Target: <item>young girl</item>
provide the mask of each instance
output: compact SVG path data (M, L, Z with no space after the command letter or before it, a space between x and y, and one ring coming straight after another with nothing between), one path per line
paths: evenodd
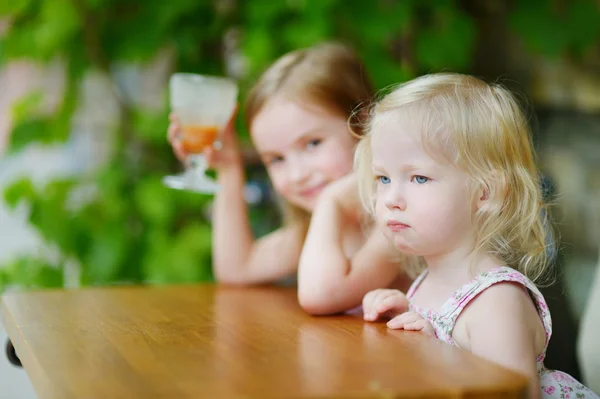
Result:
M357 191L351 176L341 179L351 172L356 141L349 132L348 119L354 108L371 97L372 87L362 64L353 52L341 45L328 43L292 52L280 58L264 73L247 97L245 114L253 143L264 163L275 190L284 202L286 221L283 227L259 239L255 239L251 231L243 195L244 171L235 132L231 125L225 130L220 151L207 150L209 163L217 172L221 190L216 194L213 218L213 270L218 282L234 284L256 284L274 282L296 273L311 214L321 196L338 207L336 198L352 198ZM299 300L306 310L312 313L334 313L346 310L360 304L365 293L374 288L389 287L400 274L399 265L389 259L388 252L391 247L380 234L366 241L360 228L348 216L336 231L311 228L311 236L320 236L323 241L335 234L335 245L327 248L322 259L305 258L313 269L309 276L301 273L299 281ZM172 114L168 137L179 159L186 159L178 139L179 127L176 116ZM358 201L344 201L345 214L357 212L361 208ZM352 264L353 274L327 274L329 270L347 269L348 264ZM360 275L376 277L357 284ZM323 291L306 289L320 287Z
M427 267L415 281L406 295L397 290L381 289L368 293L363 300L364 319L372 322L381 317L392 317L387 326L396 329L420 330L530 377L532 397L597 397L591 391L565 373L544 369L543 362L551 331L551 319L544 299L532 281L542 277L547 269L547 231L544 226L539 178L526 119L514 97L505 89L497 85L490 85L474 77L455 74L435 74L416 79L398 87L374 105L364 138L357 149L356 162L361 194L365 204L376 217L378 226L398 250L409 256L419 257Z

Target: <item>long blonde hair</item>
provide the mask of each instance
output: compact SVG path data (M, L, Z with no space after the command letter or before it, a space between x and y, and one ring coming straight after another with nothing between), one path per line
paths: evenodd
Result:
M475 77L458 74L442 73L426 75L400 85L372 105L365 130L366 134L359 144L355 156L355 165L359 178L359 187L363 203L370 212L374 213L375 188L371 168L372 157L370 143L372 136L383 119L398 114L408 117L411 124L420 130L426 152L437 149L436 154L445 154L448 160L471 177L473 191L483 188L490 200L476 212L474 222L477 240L477 249L493 254L508 265L522 272L534 281L545 275L549 263L546 248L552 241L547 214L542 198L541 181L534 154L530 131L526 118L515 96L501 85L487 83Z
M248 127L252 127L252 122L262 109L269 99L282 94L289 99L309 105L315 105L335 114L348 118L356 107L371 99L373 92L373 87L362 62L351 49L339 43L327 42L307 48L294 51L286 54L281 57L265 71L249 93L246 100L245 107L246 122ZM283 200L284 221L288 223L300 221L307 224L310 218L309 213Z

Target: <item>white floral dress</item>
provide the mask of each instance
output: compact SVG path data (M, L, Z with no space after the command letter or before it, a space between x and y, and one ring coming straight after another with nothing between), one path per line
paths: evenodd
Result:
M519 283L528 289L543 322L546 336L546 341L543 352L536 358L537 366L543 398L559 398L563 399L586 398L600 398L596 394L572 377L564 372L546 369L543 364L547 347L552 331L552 325L550 313L544 298L532 281L514 269L507 267L499 267L483 273L457 290L438 311L421 308L413 304L413 296L427 273L427 269L414 281L407 294L410 305L410 309L417 312L432 324L438 339L453 345L457 345L451 336L457 319L461 312L471 300L483 291L494 284L507 281Z

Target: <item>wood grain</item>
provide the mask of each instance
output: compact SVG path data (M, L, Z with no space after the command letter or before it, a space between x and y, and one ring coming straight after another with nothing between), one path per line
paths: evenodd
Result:
M198 285L159 287L120 287L65 291L53 291L6 294L2 300L2 316L5 327L40 398L308 398L368 398L485 397L520 398L525 396L527 382L523 377L420 333L388 330L384 323L364 323L358 314L311 318L298 307L295 289L270 287L244 288Z

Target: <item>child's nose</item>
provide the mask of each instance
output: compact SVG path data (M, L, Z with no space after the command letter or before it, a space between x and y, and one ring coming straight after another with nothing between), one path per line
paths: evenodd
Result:
M297 161L299 160L295 160L290 163L290 178L292 182L296 184L304 182L308 178L309 174L308 168L305 167L302 162Z
M384 199L385 206L390 210L394 209L405 210L406 208L406 202L404 194L401 189L402 188L392 186L389 189Z

